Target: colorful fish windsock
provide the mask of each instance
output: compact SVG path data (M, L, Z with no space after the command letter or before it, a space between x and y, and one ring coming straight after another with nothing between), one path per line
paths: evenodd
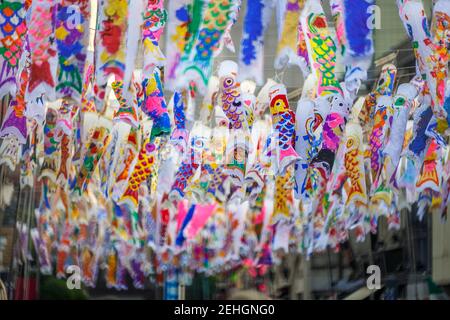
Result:
M175 180L172 186L169 196L170 200L179 200L185 196L186 188L194 175L199 168L202 162L203 152L207 145L209 138L208 130L202 124L197 122L191 132L189 147L183 158L175 176Z
M125 98L124 85L122 81L116 81L111 84L111 86L119 103L119 109L115 112L114 117L114 121L122 121L136 128L139 126L137 105Z
M288 103L286 88L282 85L275 85L270 90L270 111L272 116L273 128L275 131L275 139L277 144L278 162L278 171L280 174L284 174L289 166L299 160L299 156L295 150L295 141L296 137L295 132L295 114L289 108L289 101Z
M143 73L144 79L152 77L153 74L156 67L161 68L164 64L165 58L159 46L159 41L165 25L167 21L167 12L164 8L164 0L145 0L146 5L143 17L144 22L143 24L142 41L144 50Z
M312 161L315 167L320 167L324 169L323 173L329 175L335 159L336 152L341 141L349 113L350 109L348 102L344 100L342 96L338 95L329 96L331 107L330 111L325 120L322 132L322 147L319 152Z
M191 0L175 0L169 1L168 10L167 32L166 51L167 52L165 85L170 91L175 91L176 77L177 68L180 63L182 55L188 39L188 31L191 18L189 11L189 7L193 5Z
M305 34L305 40L307 47L312 71L317 81L317 96L325 96L331 94L342 94L342 89L339 82L336 77L335 73L336 61L336 54L337 48L328 28L327 20L320 1L311 0L307 0L301 15L301 22L303 30Z
M133 127L131 127L130 131L122 151L119 155L118 159L115 166L115 174L111 175L109 185L113 187L113 198L117 199L121 197L127 185L126 183L131 173L134 169L135 161L140 150L139 130Z
M393 112L391 129L386 146L383 151L383 155L385 168L385 177L389 183L399 163L403 145L409 113L413 102L418 93L417 89L412 84L406 83L399 86L393 100Z
M376 4L374 0L361 1L341 0L331 0L330 5L335 24L336 32L341 55L343 56L346 67L345 82L347 89L356 94L362 81L367 79L367 70L370 66L374 51L373 34L373 29L370 25L373 5Z
M301 56L298 55L298 50L297 41L293 41L293 39L300 39L299 32L304 31L299 27L300 21L300 15L305 2L304 0L288 0L281 3L286 5L284 13L284 18L281 36L278 43L277 52L275 59L275 69L281 69L289 65L296 65L300 67L305 78L308 75L309 71L305 66Z
M284 175L276 176L275 181L274 207L272 218L272 224L275 224L281 220L288 221L290 220L293 208L293 190L294 186L293 177L293 168L292 166L285 170L287 170Z
M314 138L315 115L314 112L314 101L303 99L298 102L296 114L296 134L295 149L301 159L295 164L295 195L297 199L299 199L306 195L307 172L310 162L312 159L312 146Z
M256 81L257 84L261 85L263 84L264 50L264 36L269 24L272 11L273 1L271 0L249 0L247 3L247 9L244 20L243 35L241 43L241 51L239 57L239 79L247 79Z
M50 0L37 0L32 3L30 10L30 18L28 28L28 36L31 52L31 64L27 92L27 117L33 118L42 123L45 116L45 109L43 101L44 97L50 100L54 100L55 95L57 60L57 50L55 41L53 41L54 37L55 27L53 16L54 2Z
M223 111L230 122L230 128L242 130L248 129L248 126L245 107L242 101L240 85L236 78L237 72L237 65L231 61L224 61L221 65L224 71L222 73L224 74L219 77L219 84L220 102L221 102Z
M11 100L0 131L0 137L13 136L17 139L20 144L25 144L28 136L26 111L27 107L25 97L29 79L29 72L31 64L31 55L27 40L24 44L23 53L21 57L21 61L18 63L16 84L17 82L17 90L15 98Z
M129 203L131 208L137 210L138 206L139 188L141 184L149 177L152 172L153 167L156 161L156 154L158 150L159 141L152 142L149 137L143 144L138 156L138 161L135 166L133 171L130 176L128 182L128 186L121 198L118 202L125 202Z
M143 84L144 96L141 108L142 111L153 120L153 124L151 134L152 137L157 137L171 134L171 126L169 114L168 114L166 101L164 95L160 73L159 69L155 69L151 77L144 80Z
M442 166L439 160L441 150L439 146L435 140L432 140L429 146L423 162L421 172L417 180L416 184L417 192L421 192L427 189L433 190L437 192L441 191L440 187L442 174Z
M385 145L387 137L387 133L391 126L392 108L393 101L391 97L387 96L381 96L377 99L377 103L374 111L372 131L369 140L371 171L372 183L374 184L374 188L378 188L379 179L381 172L383 159L382 158L382 150Z
M128 9L129 5L127 0L106 0L99 2L97 27L96 34L96 38L98 42L95 49L95 81L94 90L96 101L96 110L102 113L104 111L106 94L106 88L109 77L114 76L116 81L123 80L125 70L126 54L126 44L125 37L127 29L127 25Z
M87 53L87 44L90 32L89 26L91 13L89 1L83 0L64 0L55 7L57 11L56 15L55 36L58 53L58 66L57 73L56 94L58 98L72 98L77 102L81 102L81 96L83 85L83 77Z
M351 187L347 196L347 205L351 204L362 205L367 205L367 197L366 182L364 162L363 151L363 135L361 126L356 122L350 122L346 128L346 138L345 145L346 149L344 159L346 173L350 180Z
M79 172L77 176L72 183L71 188L74 193L79 196L85 191L96 168L100 159L102 156L110 140L109 130L104 127L98 127L94 129L94 130L88 142L85 147L85 152L83 162Z
M212 65L214 54L218 49L229 24L233 22L231 13L234 11L234 7L239 5L239 1L235 0L205 0L196 5L201 6L200 10L202 19L196 30L196 34L192 35L192 43L187 43L180 67L180 72L177 77L181 83L181 87L185 87L193 80L199 88L205 88L211 75L212 69ZM193 14L199 14L198 11ZM195 7L197 1L194 4Z
M0 98L9 93L13 96L15 96L16 90L16 74L18 73L19 65L25 41L24 40L27 30L26 15L27 9L27 4L22 1L3 1L0 5L0 38L2 39L0 42Z
M172 132L171 137L171 141L178 150L180 154L184 154L187 151L188 145L189 134L186 127L185 104L183 94L178 91L174 93L173 100L173 108L175 128Z
M374 109L375 109L378 97L383 95L387 96L391 96L393 93L397 72L397 68L391 64L385 64L382 68L380 75L374 90L367 95L363 106L359 116L361 123L365 124L365 127L363 129L367 134L371 134L371 128L373 116Z
M59 142L56 138L55 133L55 128L57 123L58 117L58 112L52 108L47 108L46 119L44 127L44 161L41 168L40 178L47 177L52 181L56 183L57 165L59 146Z
M433 114L432 108L430 107L431 99L431 95L425 95L422 102L419 107L416 108L413 117L413 121L412 136L410 142L408 146L407 154L409 158L412 162L414 169L411 173L414 177L418 174L423 162L426 153L426 149L430 141L430 139L426 134L427 129L430 122L432 120Z

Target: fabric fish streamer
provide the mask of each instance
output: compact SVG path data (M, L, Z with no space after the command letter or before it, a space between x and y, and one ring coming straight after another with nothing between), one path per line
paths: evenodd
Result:
M347 196L346 204L347 206L356 205L367 205L367 195L364 163L363 150L363 135L361 126L356 122L351 122L346 127L347 134L345 143L346 149L344 157L345 169L346 173L350 180L351 187Z
M239 79L245 80L243 79L254 80L259 85L263 85L263 73L264 61L263 57L264 53L264 35L269 25L273 7L273 0L249 0L247 3L246 12L244 20L243 35L241 43L241 49L239 57Z
M207 131L202 124L196 123L192 131L188 150L185 154L175 176L175 179L170 192L169 197L171 201L179 200L185 196L185 190L194 175L201 165L203 152L208 143L209 137L206 133Z
M299 39L300 37L298 33L303 30L299 26L299 18L305 2L304 0L286 0L286 8L284 14L284 18L281 36L278 43L277 52L275 59L275 69L281 69L289 65L298 65L301 69L305 77L309 74L309 70L304 63L298 53L297 41L292 41L292 39Z
M47 177L52 181L56 183L57 165L59 146L59 142L55 136L55 129L58 117L58 112L52 108L47 109L46 119L44 127L44 161L41 168L40 178Z
M233 261L239 261L241 258L241 254L243 250L243 244L241 240L247 230L246 229L245 223L249 209L249 201L245 201L232 210L233 220L232 224L236 226L233 231L231 236L232 238L232 245L231 249L229 253L229 259Z
M130 176L128 183L128 187L123 194L119 202L125 202L129 203L130 207L137 211L138 206L139 188L141 183L143 183L150 175L152 171L153 166L156 160L156 154L158 150L159 146L159 141L151 142L149 137L144 143L139 153L138 157L138 161L135 166L133 171Z
M193 37L194 41L191 47L186 48L185 52L182 58L182 63L180 66L180 73L177 77L180 81L182 86L187 84L191 81L194 81L200 89L207 87L209 77L211 77L213 56L215 52L219 47L220 43L229 23L236 0L220 0L218 1L208 0L202 16L202 21L197 32Z
M114 117L114 121L122 121L136 128L139 126L139 122L138 115L137 105L132 102L128 101L124 96L124 86L122 81L116 81L111 84L111 86L119 103L119 109L115 112Z
M83 161L82 166L78 175L74 180L71 185L72 192L77 195L81 196L82 192L85 191L96 168L98 163L104 152L110 140L109 130L104 127L98 127L94 129L94 130L89 140L89 142L85 147L86 152L85 153Z
M225 71L227 68L231 68L219 78L219 93L223 111L230 122L230 129L243 130L248 129L247 116L245 108L242 102L240 86L236 79L237 67L234 62L228 61L224 61L221 65Z
M197 38L195 37L198 35L202 21L203 15L207 4L205 0L193 0L187 7L188 21L187 26L185 43L183 45L184 50L180 53L182 53L179 64L181 69L181 62L184 62L188 59L194 48L194 45ZM177 81L176 83L177 87L179 84Z
M274 206L272 218L272 224L275 224L281 221L289 221L291 216L291 211L293 208L293 190L294 186L293 175L293 168L291 165L286 171L284 175L276 176L275 181L275 185Z
M248 157L249 143L250 139L248 134L240 135L238 131L234 131L229 134L226 149L226 173L230 178L234 186L241 187L243 184L246 172L246 160Z
M84 74L84 76L82 92L81 97L81 113L83 114L88 112L95 113L97 112L95 106L93 97L90 96L90 94L89 90L93 81L94 75L94 65L90 64L86 66L85 76Z
M189 7L192 6L190 0L177 0L169 2L168 12L167 33L168 33L166 45L167 58L166 59L166 70L165 85L169 90L174 91L175 89L176 75L176 71L181 59L188 37L188 29L191 18L189 11Z
M383 159L382 158L382 150L384 145L385 145L387 133L391 126L392 106L392 98L387 96L380 96L377 100L377 104L374 111L372 131L369 140L371 172L372 181L374 188L378 188L379 178L381 171Z
M204 128L211 133L205 132L205 134L210 137L210 139L205 147L203 151L200 175L199 179L192 183L191 188L187 187L191 191L193 191L195 199L199 199L198 202L212 202L222 198L222 202L224 200L221 188L225 178L224 166L226 139L226 134L223 128L218 127L212 131L208 128Z
M301 15L301 22L305 35L305 39L309 54L309 59L312 71L317 80L317 96L325 96L331 94L342 94L342 89L335 75L336 59L336 54L337 48L328 28L328 24L322 7L320 1L307 0L305 4L304 9Z
M89 28L90 16L90 3L86 0L63 0L56 8L56 15L55 36L58 53L58 63L56 93L58 98L71 98L80 103L83 84L83 77L87 55L86 46L90 32Z
M186 128L185 106L183 94L181 92L175 91L173 98L173 110L175 127L171 135L171 141L175 146L181 155L187 151L189 134Z
M117 162L117 166L115 170L118 173L111 176L110 185L113 186L114 194L113 198L116 199L122 196L124 190L120 186L127 182L129 177L131 173L134 169L134 164L140 150L139 148L140 142L137 128L131 127L128 137L122 152Z
M278 173L282 175L286 172L287 167L299 160L299 156L294 148L296 136L295 129L295 114L289 108L286 89L283 85L276 85L271 88L269 95L271 100L270 105L270 111L272 116L273 128L275 132L275 140L278 145L277 147L278 159Z
M298 33L297 46L297 54L299 62L300 67L303 73L304 78L306 79L311 73L310 59L309 57L307 45L305 36L304 27L301 20L299 20L298 26L298 30L297 35Z
M236 51L231 34L231 28L237 23L242 3L242 0L237 0L233 2L232 10L229 14L229 16L230 20L228 22L224 32L223 38L213 56L215 57L219 56L222 52L224 47L226 47L230 52L235 53Z
M374 90L369 93L366 97L365 101L359 116L361 123L366 124L363 130L369 134L371 133L372 126L372 121L374 112L377 102L378 97L385 95L386 96L391 96L393 93L397 72L397 68L391 64L385 64L382 68L380 75Z
M371 17L371 7L375 4L374 0L363 1L337 0L332 0L330 3L331 11L334 18L336 29L336 33L342 57L343 56L346 69L345 81L347 89L356 94L362 81L367 79L367 70L370 66L374 50L373 35L373 31L369 24Z
M206 124L210 124L213 119L214 108L219 106L214 104L218 103L217 102L219 87L219 80L217 76L212 76L209 80L207 91L203 97L199 112L199 119ZM191 115L194 108L195 107L191 106L190 111Z
M267 175L271 174L271 163L272 157L271 150L273 149L269 133L271 130L271 124L266 121L257 121L255 125L257 130L253 134L258 134L256 139L252 140L257 147L255 152L256 154L253 163L249 163L249 168L245 178L246 190L251 203L261 196L261 192L265 189ZM276 156L275 151L273 156Z
M296 114L296 134L295 149L300 158L300 159L295 165L295 197L298 199L305 195L307 179L307 172L309 165L309 163L312 159L312 146L314 138L315 121L314 104L311 100L303 99L298 102Z
M418 93L417 89L412 84L406 83L399 86L393 100L393 112L391 129L386 146L383 150L385 177L389 183L399 163L403 145L404 138L406 131L409 113L414 100Z
M350 107L346 101L339 95L333 95L328 98L331 105L331 109L324 122L322 134L323 137L322 148L312 161L314 167L321 167L324 171L321 173L328 176L333 165L336 153L341 140L350 110Z
M165 60L165 58L159 46L159 41L165 25L167 21L167 12L164 8L164 0L145 0L146 4L146 8L143 14L144 24L143 22L142 40L144 51L143 71L144 79L152 76L155 67L162 67Z
M439 160L441 151L436 141L432 140L429 146L423 162L421 173L418 178L416 184L417 192L421 192L427 189L433 190L440 193L441 189L440 186L442 174L442 166Z
M117 157L116 156L116 150L120 148L119 131L117 127L113 127L111 135L110 143L108 145L105 150L104 155L100 160L99 165L99 172L100 188L105 197L105 198L109 199L109 195L111 190L111 186L109 183L111 180L111 176L115 175L110 173L114 172Z
M30 121L28 122L30 134L27 141L22 148L21 160L20 181L21 187L30 186L31 188L34 184L35 169L37 165L37 159L35 155L39 152L42 152L38 148L43 145L42 141L41 129L39 125L36 121Z
M152 176L152 188L156 189L156 194L159 196L170 193L171 188L172 184L173 184L178 162L179 164L180 156L175 149L166 146L162 151L159 157L160 165L155 169L158 169L158 174L154 173Z
M413 134L409 143L407 153L409 159L411 159L415 169L410 173L414 174L414 178L418 174L422 164L424 158L426 153L426 149L429 143L430 138L426 134L427 129L430 122L433 116L433 112L430 106L431 100L431 95L426 95L422 96L423 100L420 106L416 108L413 117Z
M20 144L25 144L28 135L27 130L27 124L26 111L27 105L25 99L26 90L28 85L29 77L29 70L31 63L31 58L27 40L24 44L25 46L17 72L17 90L15 98L11 100L0 131L0 137L11 136L11 135L15 136Z
M353 58L364 58L372 55L374 50L372 35L372 31L369 27L368 20L370 17L370 8L375 4L375 0L370 0L354 2L350 0L342 0L344 15L344 20L345 38L348 45L346 49L346 53Z
M255 113L254 109L255 101L256 98L252 95L248 93L244 93L241 95L242 99L242 100L245 110L246 117L248 125L250 131L252 131L254 122L255 120Z
M55 95L57 60L57 51L56 44L54 40L55 22L53 18L54 3L50 0L38 0L33 2L30 11L30 17L28 29L28 35L31 53L31 63L29 79L26 98L28 102L27 111L27 116L33 118L42 123L45 116L45 111L42 100L44 95L48 100L54 100Z
M322 133L324 124L327 117L330 111L330 105L329 98L325 97L317 97L314 101L314 122L312 142L311 157L314 158L319 151L322 145L323 137Z
M0 5L0 16L1 20L0 25L0 36L1 40L0 47L0 98L9 93L13 96L15 96L16 90L16 74L17 74L24 44L24 37L27 31L26 18L27 4L22 1L3 1Z
M126 54L126 44L125 37L127 28L128 4L128 0L104 0L99 2L96 36L98 42L96 46L95 57L95 77L96 81L94 87L97 111L102 112L104 111L107 81L110 76L114 75L116 81L123 80L125 70Z
M144 99L141 108L142 111L153 120L153 124L151 134L152 137L158 137L164 135L169 135L171 132L171 125L163 90L159 69L155 69L153 76L148 79L144 79L143 85L144 93Z
M69 173L72 160L72 149L73 151L72 143L74 138L74 131L73 120L75 116L78 109L75 105L72 107L63 102L62 106L60 108L58 118L55 129L55 138L58 142L60 146L60 155L59 168L57 174L56 181L61 187L65 189L68 187L67 182L69 178Z
M443 132L448 128L448 111L444 109L445 90L446 82L448 75L448 55L446 42L435 42L431 35L422 1L402 0L396 0L404 26L413 44L418 68L424 80L425 80L431 96L431 103L434 114L439 122L438 131Z

